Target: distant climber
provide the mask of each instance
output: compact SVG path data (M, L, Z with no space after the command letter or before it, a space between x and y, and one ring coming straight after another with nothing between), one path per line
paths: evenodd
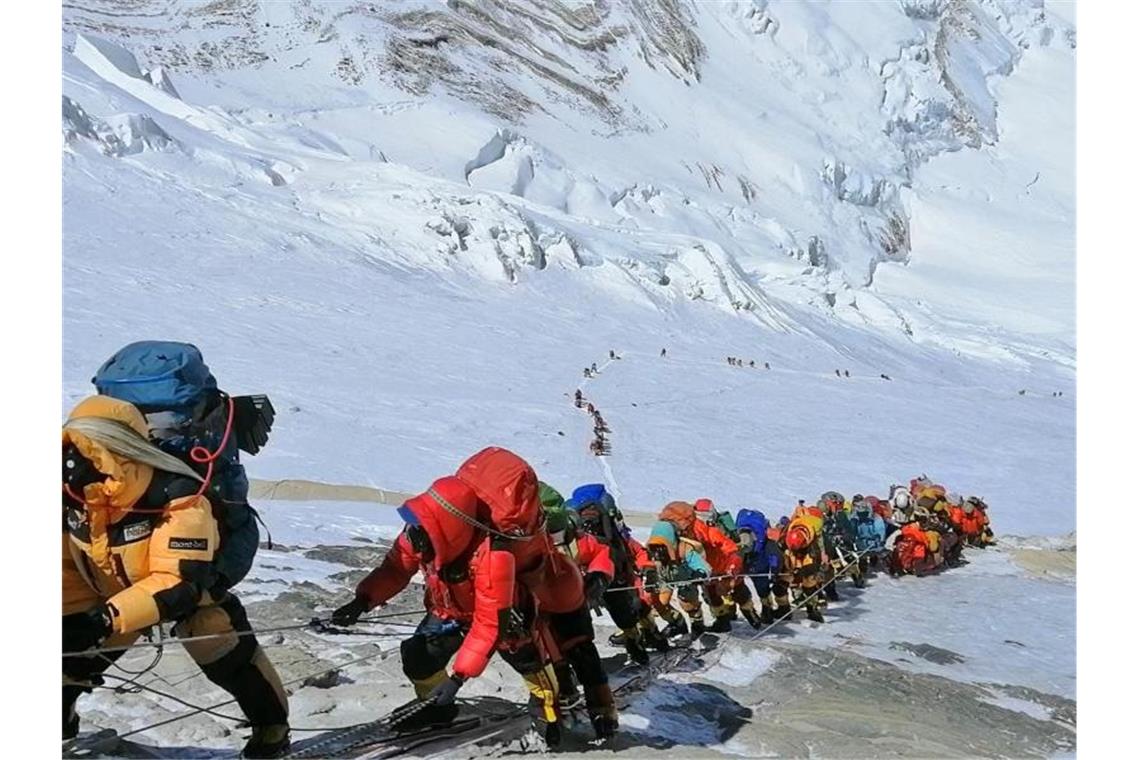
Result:
M848 370L844 370L844 373L843 373L846 378L850 378L850 374Z
M616 358L614 349L610 349L609 352L609 358L612 360Z
M839 369L835 369L835 373L837 377L841 377L841 373Z
M592 374L597 374L598 370L596 363L592 363L590 369Z
M749 363L749 367L754 368L756 367L755 362L754 360L750 360Z
M662 358L666 357L666 348L663 347L661 350L660 355Z
M891 379L888 375L880 373L880 378L885 380L890 381Z
M583 405L583 395L581 389L575 391L574 397L575 401L575 406L580 409Z
M765 361L764 363L764 367L766 370L770 370L770 366L769 362Z

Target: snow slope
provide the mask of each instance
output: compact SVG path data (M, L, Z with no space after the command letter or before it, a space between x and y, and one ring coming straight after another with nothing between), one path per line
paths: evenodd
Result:
M1073 529L1072 31L1066 20L1021 4L963 3L630 5L581 26L626 29L614 45L588 45L550 18L520 57L554 59L596 78L580 88L548 71L490 66L498 48L463 38L406 51L411 17L358 5L336 14L326 4L146 4L110 17L100 3L85 1L65 12L65 405L82 396L98 362L130 338L161 336L196 341L229 388L269 391L283 413L272 445L250 468L259 477L298 477L415 490L487 442L514 447L558 485L599 478L598 464L584 455L588 433L566 401L585 365L616 347L626 357L589 386L614 430L613 482L630 506L653 510L671 495L708 493L728 504L779 509L828 488L873 492L921 470L992 501L999 530L1063 534ZM335 53L356 47L432 57L451 74L413 87L382 67L345 82ZM477 38L503 8L489 3L408 10ZM500 93L460 87L453 77L488 74L514 82ZM726 354L771 362L770 373L729 368ZM551 13L589 14L587 8L541 4ZM898 250L882 247L898 218ZM1035 129L1046 113L1057 128Z

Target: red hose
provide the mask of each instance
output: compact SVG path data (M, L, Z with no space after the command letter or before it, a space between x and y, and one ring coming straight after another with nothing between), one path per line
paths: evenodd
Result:
M194 463L207 465L206 473L201 486L194 496L196 498L204 495L212 478L214 467L214 463L222 454L228 442L232 429L235 414L234 409L234 403L231 397L226 396L228 408L226 424L221 441L215 451L211 452L204 446L197 446L190 448L189 457ZM74 500L88 507L95 506L87 504L85 499L74 492L66 482L62 485L64 492ZM160 513L168 511L169 507L147 509L139 508L131 508L125 511L139 513Z
M227 409L227 419L222 438L216 450L211 452L203 446L194 446L189 453L190 460L198 464L207 464L207 469L201 487L195 496L202 496L208 488L213 475L214 463L224 451L231 433L235 414L235 407L232 397L226 395Z

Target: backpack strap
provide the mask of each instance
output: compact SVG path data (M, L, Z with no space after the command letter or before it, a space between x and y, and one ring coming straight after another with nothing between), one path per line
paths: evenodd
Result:
M201 485L196 481L183 475L162 471L156 469L150 485L133 508L146 509L160 509L174 500L191 496L199 492Z

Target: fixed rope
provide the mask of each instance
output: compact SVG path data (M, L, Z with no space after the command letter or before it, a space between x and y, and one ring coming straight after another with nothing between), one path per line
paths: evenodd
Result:
M151 724L119 734L120 738L126 737L147 731L201 714L212 714L220 708L227 706L237 701L235 697L206 707L195 706L192 711ZM283 682L282 686L286 687L373 659L378 658L382 660L395 651L399 651L398 646L365 655L361 657ZM244 719L238 719L231 716L222 716L228 719L244 723ZM188 706L193 706L176 698L175 701L180 701ZM314 730L335 730L333 729L310 729Z
M236 636L241 637L262 634L310 629L320 632L322 625L333 622L331 617L327 618L313 618L307 623L265 628L255 630L218 633L174 639L180 643L203 641ZM164 639L156 642L150 641L135 642L134 644L111 647L94 648L80 651L63 652L62 657L82 657L103 654L124 652L139 648L156 647L161 648L171 640ZM404 617L423 614L419 609L410 611L386 613L361 619L357 622L377 622L396 617Z

